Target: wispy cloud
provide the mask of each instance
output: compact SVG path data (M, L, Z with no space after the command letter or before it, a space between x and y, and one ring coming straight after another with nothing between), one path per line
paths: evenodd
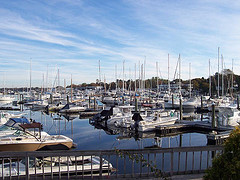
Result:
M29 63L32 58L33 77L35 85L41 84L42 74L46 72L47 64L52 75L48 77L54 79L56 72L56 67L60 69L62 78L69 78L72 73L76 83L95 81L98 77L98 60L101 60L102 75L109 81L114 80L115 64L118 68L118 77L122 77L122 60L126 61L126 79L129 75L134 78L135 64L143 63L145 56L147 61L146 74L148 78L156 75L156 62L158 62L162 77L167 78L167 54L170 53L170 76L173 76L179 52L182 58L182 77L187 80L189 76L188 64L192 63L192 77L208 76L208 58L211 62L213 71L217 71L217 48L220 47L221 52L224 56L225 66L230 68L232 59L235 59L234 65L238 65L238 57L240 34L239 12L240 2L216 1L170 1L125 0L119 1L68 1L63 0L45 2L35 1L24 1L21 6L15 2L1 2L0 15L0 56L1 72L11 72L7 78L16 84L17 78L20 86L21 81L27 81L26 75L29 71ZM236 74L240 72L236 67L235 69Z

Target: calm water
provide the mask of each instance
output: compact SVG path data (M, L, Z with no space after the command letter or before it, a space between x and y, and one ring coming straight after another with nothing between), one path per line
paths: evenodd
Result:
M207 145L207 140L205 134L195 133L185 133L185 134L168 137L156 137L155 132L149 133L144 133L136 134L132 132L129 132L124 129L115 129L112 131L95 128L95 127L89 124L89 119L79 119L79 115L73 115L69 117L65 117L56 113L54 114L47 114L43 112L39 111L31 111L28 107L24 107L23 111L28 119L32 118L34 120L43 124L43 130L52 135L57 134L61 134L70 137L77 145L77 150L97 150L112 149L116 148L121 149L138 149L151 146L158 144L162 148L170 147L189 146L203 146ZM17 111L12 111L12 113L20 113Z
M205 134L195 133L185 133L185 134L167 137L156 137L155 132L147 133L142 133L136 134L132 132L129 132L123 129L105 130L96 128L89 124L89 119L79 119L79 115L75 115L70 117L65 117L61 115L56 114L47 114L43 112L39 111L30 111L29 107L24 107L25 116L43 124L43 130L52 135L57 134L61 134L70 137L77 145L76 149L72 150L96 150L115 149L113 148L122 149L139 149L151 146L158 144L158 146L163 148L172 147L176 147L183 146L181 147L192 146L207 146L207 139ZM121 174L124 170L123 169L123 160L119 159L118 166L116 164L116 158L112 157L104 157L112 163L115 168L116 166ZM160 169L164 167L165 170L169 165L170 156L166 155L164 164L162 164L162 157L157 156L158 162L158 166ZM180 168L185 167L184 163L185 155L181 153ZM127 166L127 172L131 172L131 162ZM136 164L134 169L138 172L139 165ZM178 162L178 156L174 156L174 161ZM187 155L189 156L189 164L191 164L191 155ZM175 170L177 167L177 162L174 166ZM197 160L195 163L200 164ZM15 111L12 113L20 113ZM199 168L197 164L196 168ZM191 170L191 167L187 168Z
M190 146L205 146L207 143L206 135L198 133L186 133L186 134L160 138L155 136L155 133L142 133L138 135L128 132L124 129L116 129L113 131L117 134L111 134L112 132L108 130L98 129L93 126L89 124L89 119L79 119L79 115L74 115L71 120L66 119L64 116L56 114L50 114L48 115L42 112L38 111L34 111L26 110L27 115L26 116L27 118L31 118L43 124L43 130L50 134L60 134L65 135L73 139L73 140L77 145L77 150L93 150L112 149L116 148L121 149L137 149L146 147L158 144L163 148L169 147ZM180 146L180 135L182 140L182 144Z

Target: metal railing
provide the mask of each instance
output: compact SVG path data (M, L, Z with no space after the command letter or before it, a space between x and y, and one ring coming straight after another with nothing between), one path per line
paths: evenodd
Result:
M223 151L223 146L199 146L195 147L160 148L148 149L103 150L75 151L45 151L23 152L0 152L0 174L2 179L17 179L21 178L30 179L34 178L55 179L65 178L64 179L80 178L84 179L91 178L89 179L98 178L125 178L148 177L155 177L160 174L156 173L161 171L161 175L168 176L178 174L201 173L211 166L212 160L215 155Z

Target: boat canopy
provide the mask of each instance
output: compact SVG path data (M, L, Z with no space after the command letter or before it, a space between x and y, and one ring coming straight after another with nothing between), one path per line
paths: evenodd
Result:
M22 118L11 118L4 124L7 126L13 127L15 124L29 124L30 123L28 119L24 117Z

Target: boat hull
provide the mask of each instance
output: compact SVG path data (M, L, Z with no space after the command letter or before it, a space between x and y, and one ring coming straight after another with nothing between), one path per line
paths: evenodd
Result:
M72 142L66 142L57 144L47 143L41 143L43 144L37 143L22 143L16 144L18 143L10 144L1 144L0 147L0 151L34 151L42 149L45 149L54 150L54 147L57 147L59 151L59 149L63 150L72 148L73 144Z

